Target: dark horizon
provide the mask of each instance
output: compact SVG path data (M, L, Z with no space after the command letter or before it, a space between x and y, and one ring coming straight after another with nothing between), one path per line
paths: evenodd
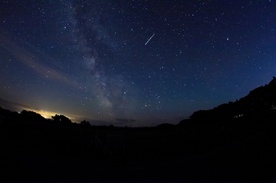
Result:
M145 182L222 181L251 181L270 182L276 180L275 169L275 158L276 85L276 77L271 82L263 86L254 89L247 95L235 101L222 104L212 109L196 111L188 120L182 120L178 125L164 124L154 127L135 128L107 126L97 126L89 125L87 121L83 121L79 124L72 123L66 116L60 115L53 116L52 120L46 120L35 112L23 111L21 113L13 112L0 108L0 143L1 147L0 156L0 181L8 182L21 181L50 182L54 181L69 182L75 181L80 182L108 181L131 182Z
M238 118L243 116L246 108L248 109L253 107L264 108L261 110L270 110L275 108L276 103L274 102L274 98L269 95L273 96L273 92L274 92L272 88L274 88L276 83L276 77L273 76L272 80L268 83L252 90L245 96L239 98L234 101L229 101L209 109L202 109L193 112L190 116L186 118L182 118L178 119L178 122L174 124L169 121L163 121L165 122L159 121L151 124L155 124L156 125L148 126L135 126L130 124L137 121L133 120L120 118L115 119L117 123L115 126L113 121L108 121L90 120L84 117L80 117L77 121L63 114L51 113L46 113L46 111L42 111L38 109L32 110L31 111L31 107L25 106L21 104L14 102L10 102L0 98L0 104L5 104L2 106L0 105L0 108L3 107L2 109L10 110L13 112L17 112L18 114L22 114L22 112L28 112L38 114L46 120L54 120L55 116L59 115L64 116L69 119L71 123L75 123L80 124L83 122L90 124L92 126L103 126L126 127L156 127L164 125L179 125L184 123L192 119L199 114L203 112L211 113L211 111L215 111L222 106L226 105L236 105L231 107L220 112L215 113L223 118ZM263 96L265 92L269 96L265 100L269 105L265 107L260 104L264 102ZM252 92L257 90L264 90L264 91L259 93L252 98ZM12 110L15 106L22 106L24 110L20 111L16 110ZM251 104L238 104L245 100L252 100ZM258 104L253 103L259 100L263 101ZM205 120L203 116L200 117L200 120ZM212 118L217 115L212 114L210 117ZM242 110L240 105L244 105ZM227 114L223 114L228 110ZM257 107L256 105L261 105ZM255 112L260 112L259 110ZM229 117L229 112L231 114ZM263 88L267 88L266 90ZM4 107L9 106L11 107Z

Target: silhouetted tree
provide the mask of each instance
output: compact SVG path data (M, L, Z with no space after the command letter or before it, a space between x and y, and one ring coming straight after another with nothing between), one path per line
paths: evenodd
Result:
M90 126L90 125L89 121L84 120L80 122L81 125L86 126Z
M43 121L46 119L44 118L39 114L32 111L28 111L24 110L20 113L20 117L21 115L23 119L33 121Z
M52 116L54 122L60 123L61 124L68 125L72 123L72 121L70 119L63 115L59 115L57 114L54 116Z

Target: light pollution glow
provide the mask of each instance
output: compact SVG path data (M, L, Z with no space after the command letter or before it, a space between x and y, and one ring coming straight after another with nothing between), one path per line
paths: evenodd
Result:
M39 110L35 109L26 108L22 110L31 111L32 111L39 114L43 117L47 119L52 119L52 116L55 116L56 114L61 115L63 115L67 117L72 121L74 122L82 120L81 119L81 118L77 116L71 115L66 115L55 112L43 110Z

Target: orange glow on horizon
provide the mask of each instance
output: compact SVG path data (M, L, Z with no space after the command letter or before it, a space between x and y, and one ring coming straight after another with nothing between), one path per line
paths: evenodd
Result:
M53 115L54 117L57 113L49 111L41 110L32 110L32 111L37 113L41 115L43 117L47 119L51 119Z
M75 117L70 115L71 116L64 114L63 114L56 112L48 111L44 110L32 109L29 108L24 110L31 111L32 111L39 114L43 117L47 119L52 119L52 116L55 116L56 114L61 115L63 115L69 118L72 122L75 121L79 121L79 117Z

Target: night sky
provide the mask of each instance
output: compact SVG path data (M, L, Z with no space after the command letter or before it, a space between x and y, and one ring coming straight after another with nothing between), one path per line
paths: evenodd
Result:
M195 111L201 109L209 109L223 103L236 100L248 94L250 90L269 82L276 73L276 0L212 0L169 1L147 0L110 1L96 0L87 1L47 0L0 0L0 106L18 111L25 109L35 111L48 118L56 113L65 115L77 122L85 119L96 125L135 126L151 126L166 122L175 124L188 117Z

